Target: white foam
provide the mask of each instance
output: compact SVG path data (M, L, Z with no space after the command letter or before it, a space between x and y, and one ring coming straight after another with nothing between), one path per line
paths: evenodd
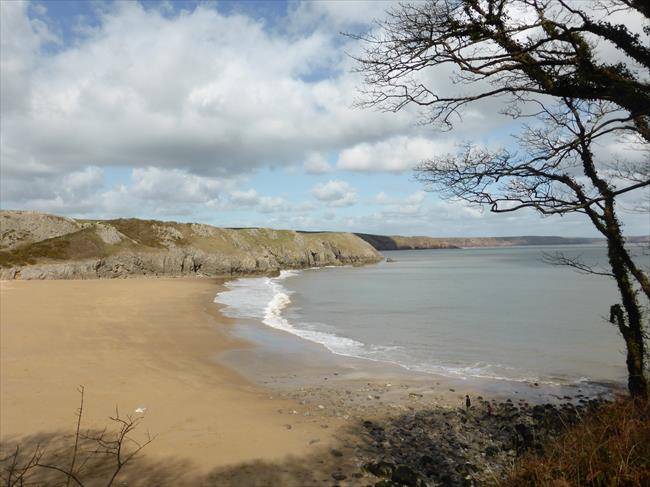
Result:
M304 327L294 327L282 314L283 310L291 303L290 292L280 284L281 281L298 273L297 271L282 271L280 277L269 280L269 285L273 291L273 296L266 307L263 320L263 323L271 327L291 333L304 339L324 345L329 350L334 353L354 356L363 348L364 344L352 339Z
M290 292L285 289L278 283L289 277L297 275L300 271L290 270L283 270L278 277L243 278L227 282L225 286L227 290L216 295L214 302L226 305L223 311L227 316L238 318L250 318L263 320L271 308L278 308L279 313L290 301L289 296Z
M287 332L304 339L323 345L331 352L340 355L396 365L415 372L430 373L460 379L474 378L548 384L553 385L558 383L523 375L514 370L508 375L509 367L499 364L477 363L465 366L457 366L429 363L414 363L408 351L404 347L366 344L351 338L323 331L324 324L300 322L294 325L282 315L284 311L291 303L291 292L281 284L285 279L301 274L296 270L283 270L278 277L244 278L231 281L226 284L227 290L219 293L213 301L226 305L223 311L228 317L255 319L270 327Z
M279 276L274 278L272 278L276 281L281 281L289 277L295 276L299 275L301 271L299 270L281 270Z
M240 279L228 282L226 285L227 290L220 293L215 297L214 301L221 304L224 304L223 313L227 316L235 318L243 318L262 319L266 305L273 296L272 290L269 286L269 278L264 277L262 278L252 278Z
M362 357L364 344L356 340L317 330L304 323L299 327L294 326L283 316L283 312L291 302L290 295L293 293L282 286L281 282L290 277L298 275L301 271L293 270L283 270L277 278L244 278L228 282L226 286L227 290L218 294L213 301L226 305L222 312L229 317L259 319L266 325L295 335L307 340L324 345L329 350L334 353L354 357Z

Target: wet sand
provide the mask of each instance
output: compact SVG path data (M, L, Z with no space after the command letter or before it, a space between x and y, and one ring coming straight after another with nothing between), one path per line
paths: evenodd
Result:
M464 408L466 394L473 398L479 398L524 400L533 404L552 403L558 404L570 400L577 400L579 395L598 396L618 389L615 384L549 384L502 380L443 376L409 370L396 364L334 354L323 346L253 320L238 319L230 328L232 337L242 339L253 346L226 350L217 355L218 362L239 373L251 382L272 390L281 397L290 397L311 404L332 404L321 413L360 418L364 416L389 414L412 407L423 408L434 405L455 408Z

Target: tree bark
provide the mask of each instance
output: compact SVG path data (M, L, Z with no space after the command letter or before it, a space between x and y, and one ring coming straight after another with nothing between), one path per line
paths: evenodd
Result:
M628 388L631 395L638 398L648 398L648 386L645 368L645 350L643 323L643 315L636 291L630 278L629 271L625 264L625 258L627 254L619 222L615 212L613 199L606 201L604 216L607 229L608 256L612 271L618 287L622 303L613 305L610 310L610 321L617 326L625 341L627 354L626 359L628 374Z

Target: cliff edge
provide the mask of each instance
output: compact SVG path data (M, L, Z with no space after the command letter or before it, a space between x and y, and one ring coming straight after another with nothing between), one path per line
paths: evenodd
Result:
M283 269L352 264L357 265L379 262L383 257L369 244L352 233L308 233L260 228L242 229L217 228L209 225L133 219L99 220L78 220L35 212L2 210L0 214L0 279L80 279L140 276L221 276L267 274Z

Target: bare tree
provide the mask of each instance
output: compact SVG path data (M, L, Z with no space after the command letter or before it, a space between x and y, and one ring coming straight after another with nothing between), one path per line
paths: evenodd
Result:
M365 52L356 59L365 81L360 104L394 112L415 105L423 115L423 123L450 130L465 106L487 99L501 99L504 114L522 119L522 131L515 138L516 149L491 150L472 144L465 145L458 153L423 161L415 174L428 190L503 214L529 208L543 215L584 214L607 242L609 270L598 271L581 262L559 256L555 261L587 272L608 275L616 280L621 302L610 307L610 319L626 341L628 386L632 396L648 397L645 341L648 315L642 303L650 297L650 282L646 271L635 263L626 244L619 215L622 200L640 192L647 197L650 184L650 49L639 34L626 25L611 23L612 15L625 14L645 22L644 32L650 36L650 9L646 0L430 0L424 3L402 4L387 13L387 19L379 23L378 33L356 36L365 44ZM637 149L636 156L623 160L604 159L598 144L616 138ZM431 76L443 67L453 67L452 85L463 89L435 88ZM614 45L619 58L609 62L599 54L598 45Z
M22 487L43 485L37 478L38 470L48 470L59 473L65 480L55 484L62 486L76 485L80 487L86 487L83 478L84 467L89 460L98 458L109 462L105 466L107 471L104 486L111 487L114 483L118 475L133 459L141 450L154 440L148 433L144 441L138 442L130 436L144 417L120 416L117 406L115 415L109 418L117 427L117 431L111 432L106 428L98 432L89 431L85 433L80 432L84 408L84 387L80 386L78 390L80 394L80 405L76 412L77 419L73 446L71 451L70 462L68 466L62 465L58 462L54 463L46 459L46 445L37 444L31 454L23 460L20 446L16 447L13 453L0 460L0 465L6 465L0 478L6 487ZM84 454L80 465L80 454ZM82 442L87 448L81 448Z
M40 446L36 446L25 462L21 462L21 448L18 444L13 452L0 460L0 464L7 464L3 469L3 473L0 479L5 487L24 487L30 485L34 485L30 481L30 474L36 467L42 456L42 452Z

